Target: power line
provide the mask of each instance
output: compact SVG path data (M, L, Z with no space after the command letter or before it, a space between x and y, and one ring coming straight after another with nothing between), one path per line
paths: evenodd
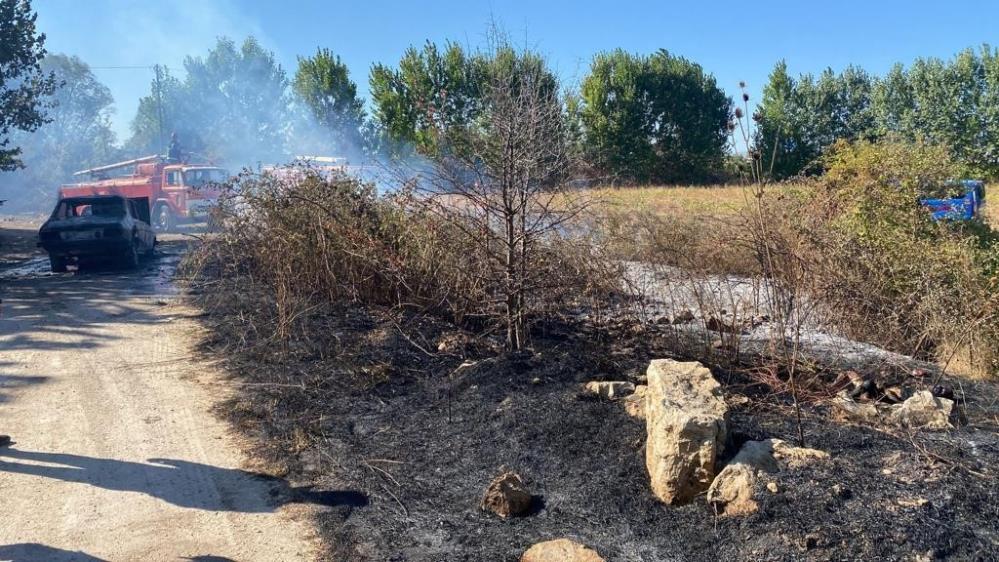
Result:
M158 66L161 68L168 70L176 70L171 68L164 65L160 65L152 64L154 65L136 66L95 66L91 65L90 68L96 70L103 70L107 69L112 70L126 70L131 69L154 70Z

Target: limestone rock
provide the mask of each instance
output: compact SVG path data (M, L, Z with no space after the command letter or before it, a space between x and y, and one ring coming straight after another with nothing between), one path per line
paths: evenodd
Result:
M669 504L680 504L688 502L708 488L714 478L716 458L724 446L727 429L726 419L727 407L721 395L720 386L709 369L697 362L679 362L671 360L653 360L647 370L648 383L646 409L647 438L646 463L653 492L658 499Z
M884 423L892 414L892 410L891 406L872 402L866 403L859 403L853 400L846 391L842 392L833 399L832 403L836 408L840 418L849 421L873 425L879 425Z
M793 446L780 439L770 439L774 458L783 465L793 468L807 465L817 461L829 460L830 456L827 452L815 449Z
M636 386L630 382L616 381L590 381L584 387L584 392L589 395L598 396L604 399L613 400L634 394Z
M732 461L722 469L709 488L707 494L707 500L720 513L727 516L739 516L751 514L758 510L758 481L761 475L767 473L775 473L783 469L793 469L815 462L823 461L829 458L828 453L813 449L792 446L780 439L770 439L762 441L747 441ZM779 487L772 481L765 486L772 493L777 493Z
M950 424L950 417L953 410L954 401L943 397L936 397L929 391L920 391L909 398L896 408L891 417L892 421L903 427L937 430L952 429L954 425Z
M751 514L758 510L758 505L755 498L756 494L757 476L755 468L749 465L740 463L730 463L717 476L708 490L707 497L708 501L719 513L730 516L738 516Z
M495 478L488 487L481 502L481 509L493 512L505 519L511 517L525 514L531 509L532 497L526 488L521 477L515 473L507 471Z
M605 562L605 559L592 549L568 539L558 539L535 544L522 555L520 562Z
M626 412L629 416L640 419L646 419L647 385L637 385L633 394L624 398L622 401Z

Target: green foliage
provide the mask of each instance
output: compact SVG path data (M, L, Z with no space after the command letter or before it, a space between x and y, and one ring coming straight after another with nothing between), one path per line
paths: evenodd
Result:
M153 81L150 95L141 99L138 112L132 124L133 138L128 142L132 151L140 153L165 152L165 144L171 132L177 133L185 150L210 158L239 163L255 162L262 158L281 159L284 155L284 131L288 118L287 76L272 54L266 50L251 36L238 47L231 39L221 38L205 57L188 57L184 63L186 77L182 82L165 72Z
M774 178L781 179L796 175L821 172L819 157L836 140L880 139L890 136L915 141L921 139L946 146L954 158L967 166L972 174L993 177L999 176L999 107L999 51L984 45L979 51L965 50L949 61L937 59L918 59L907 69L898 64L882 77L872 77L858 68L850 67L838 74L826 69L817 79L808 74L792 80L783 61L777 64L764 91L763 100L759 108L755 148L761 152L765 171L772 166Z
M794 234L789 237L798 241L795 259L807 271L810 298L823 305L834 322L850 337L883 345L894 350L946 361L949 354L960 353L979 369L995 372L999 364L999 303L995 273L996 254L995 233L984 223L965 225L932 222L929 213L917 203L921 196L959 174L962 166L951 158L948 147L938 144L883 141L878 143L837 141L823 158L827 171L818 181L811 197L798 203L786 200L779 202L779 217L770 222Z
M717 86L714 78L695 63L661 50L650 56L634 55L621 50L596 55L581 88L582 107L579 113L585 136L586 149L593 163L604 173L639 182L702 182L710 179L722 167L733 104Z
M853 140L868 138L872 135L874 122L870 100L873 78L862 70L851 66L838 75L829 68L816 78L807 74L796 80L788 75L786 63L780 60L770 75L757 115L758 126L754 143L761 157L764 172L779 180L804 173L817 173L822 170L817 161L825 149L838 139Z
M51 120L32 133L21 132L12 137L23 150L24 169L17 171L5 178L5 183L20 193L17 203L23 209L39 210L50 201L56 186L70 179L73 171L108 162L116 155L115 137L109 126L113 100L110 90L95 77L88 66L78 58L58 54L48 56L40 62L42 71L54 77L61 85L52 97L48 115Z
M12 146L10 135L16 131L34 131L47 121L43 111L45 98L55 90L56 83L53 77L44 73L40 64L45 55L44 42L45 36L36 31L35 23L37 15L33 12L29 0L0 0L0 171L14 170L23 166L20 156L21 150L16 145Z
M433 43L427 42L421 50L411 47L405 52L396 70L377 63L372 69L370 77L370 88L374 109L374 115L382 132L398 152L411 148L424 155L439 155L442 147L441 133L445 131L457 131L469 126L478 113L480 90L483 81L481 60L467 53L457 44L447 43L442 51Z
M443 50L429 42L420 50L410 47L401 59L397 70L378 64L371 70L370 83L375 118L381 133L391 152L400 153L413 150L422 155L439 158L450 152L467 148L473 136L485 133L488 121L485 117L489 110L486 100L492 83L499 77L509 77L515 87L519 80L537 80L557 98L558 81L541 56L529 51L522 51L503 43L489 53L466 53L458 44L448 43Z
M297 71L293 81L293 90L320 127L329 135L328 139L339 154L354 150L361 146L365 114L362 100L357 97L357 86L350 78L347 66L327 49L319 49L313 57L299 58Z

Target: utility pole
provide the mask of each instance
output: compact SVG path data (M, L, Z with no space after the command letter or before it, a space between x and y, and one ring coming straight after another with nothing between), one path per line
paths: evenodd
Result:
M161 150L166 145L164 126L164 114L162 100L162 70L160 65L156 64L153 68L155 73L155 96L157 107L157 114L159 138L159 144Z

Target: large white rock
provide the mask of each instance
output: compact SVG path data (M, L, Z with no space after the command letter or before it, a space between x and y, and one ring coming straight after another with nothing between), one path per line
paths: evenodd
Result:
M724 446L727 429L726 421L727 407L722 397L720 386L708 369L698 362L679 362L671 360L653 360L647 370L646 422L647 426L646 462L652 490L657 499L669 504L680 504L688 502L708 488L714 478L716 458Z
M893 421L902 427L936 430L953 429L950 418L955 402L946 398L936 397L929 391L919 391L896 408L891 416Z

